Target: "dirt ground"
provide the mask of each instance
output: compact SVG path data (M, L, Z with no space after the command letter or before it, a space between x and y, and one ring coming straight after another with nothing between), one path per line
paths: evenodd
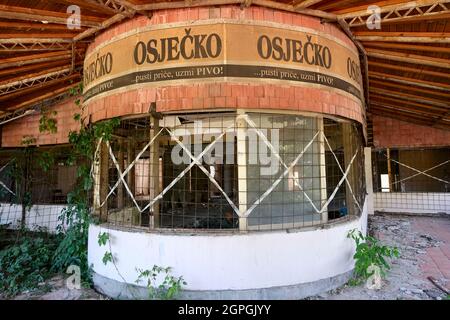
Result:
M427 276L433 276L441 286L448 289L450 285L450 217L433 217L377 214L369 218L369 232L386 244L399 247L401 257L392 261L392 267L380 290L370 290L363 285L357 286L350 286L346 285L338 289L309 298L307 300L356 300L360 299L379 300L391 300L404 299L413 300L446 299L447 295L428 280ZM108 298L91 289L70 290L66 287L64 276L58 276L43 284L38 291L24 293L14 299L21 300L27 299L38 300L104 300Z

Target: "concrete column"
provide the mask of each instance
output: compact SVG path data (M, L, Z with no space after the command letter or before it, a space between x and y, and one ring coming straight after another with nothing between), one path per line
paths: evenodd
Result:
M150 164L149 173L149 200L151 201L160 193L159 186L160 175L159 168L159 140L157 137L151 146L150 145L149 152L150 153L149 160L149 166ZM153 204L153 208L149 209L153 212L153 216L150 217L150 228L158 228L160 225L160 210L159 201ZM150 119L151 126L149 134L149 140L152 140L158 133L160 129L159 124L159 120L151 116Z
M364 150L364 156L365 176L366 190L367 194L366 197L368 214L374 214L374 196L373 191L372 170L372 157L371 159L372 152L370 147L365 147Z

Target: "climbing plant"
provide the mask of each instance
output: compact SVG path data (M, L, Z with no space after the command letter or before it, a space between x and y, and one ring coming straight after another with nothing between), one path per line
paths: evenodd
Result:
M69 142L72 147L71 154L68 160L68 164L72 165L76 163L78 167L77 172L77 182L74 190L69 193L67 197L67 206L60 215L58 230L62 237L60 244L55 253L53 268L55 271L64 272L69 265L76 265L80 267L82 280L86 284L91 283L90 270L87 258L87 248L89 224L92 222L91 211L90 197L93 185L93 178L91 174L91 167L94 161L95 146L100 138L104 141L109 141L115 128L120 124L120 119L113 119L99 123L93 124L86 123L86 118L82 116L84 111L80 98L74 101L81 111L74 115L74 120L79 122L79 130L69 132ZM70 94L76 96L80 94L83 89L82 84L78 87L71 89Z

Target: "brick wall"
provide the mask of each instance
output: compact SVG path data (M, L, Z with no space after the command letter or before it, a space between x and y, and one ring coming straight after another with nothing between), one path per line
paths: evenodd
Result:
M79 129L79 123L74 120L73 117L79 110L75 103L76 98L72 98L50 108L49 110L57 112L56 118L57 120L57 133L53 134L39 132L39 122L41 115L39 112L19 119L11 122L3 126L1 136L2 147L20 147L24 136L33 136L36 140L36 145L47 145L68 143L68 135L70 131L74 131Z
M379 148L394 147L421 147L444 146L450 146L450 131L438 129L426 126L423 126L390 118L378 116L373 116L373 132L374 146Z

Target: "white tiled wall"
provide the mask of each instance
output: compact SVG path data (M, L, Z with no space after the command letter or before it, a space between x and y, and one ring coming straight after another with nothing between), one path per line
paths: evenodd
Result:
M393 212L416 213L445 213L450 214L450 193L397 193L379 192L374 194L374 208L376 211Z

